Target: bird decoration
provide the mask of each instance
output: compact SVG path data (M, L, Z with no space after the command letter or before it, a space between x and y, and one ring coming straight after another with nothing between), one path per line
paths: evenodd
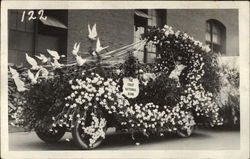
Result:
M78 53L80 48L80 43L76 44L78 43L75 43L73 48L72 53L74 56L77 56Z
M177 81L178 83L179 81L179 77L182 71L186 66L181 64L177 64L175 67L175 69L170 73L169 78L171 78Z
M106 49L110 46L103 47L101 46L99 38L98 37L96 44L96 50L94 50L98 53L105 49Z
M89 31L88 38L91 40L96 40L97 36L96 24L94 24L91 30L89 23L88 25L88 33Z
M57 59L54 59L54 62L51 62L51 65L55 68L60 68L65 65L62 65L64 64L59 63Z
M39 74L41 70L38 70L36 74L34 76L33 72L32 74L30 70L28 70L28 76L31 81L32 84L36 84L37 82L37 80L39 76Z
M41 56L36 55L37 58L41 60L42 63L46 63L48 60L48 59L45 55L41 54L39 55Z
M20 79L19 74L16 70L10 67L9 68L12 75L12 79L13 78L18 91L21 92L25 91L26 90L28 89L24 87L26 86L25 85L24 82Z
M59 60L60 58L60 57L57 51L52 50L48 49L47 48L48 53L53 57L53 59Z
M26 52L26 59L28 63L32 66L31 69L34 70L38 70L40 68L37 63L37 62L34 58L30 57Z
M82 66L87 60L82 58L82 57L78 55L78 54L80 47L80 43L77 44L76 42L73 47L72 54L75 56L76 60L78 66Z
M84 59L80 56L76 55L76 59L78 67L79 66L82 66L85 62L86 64L86 59Z

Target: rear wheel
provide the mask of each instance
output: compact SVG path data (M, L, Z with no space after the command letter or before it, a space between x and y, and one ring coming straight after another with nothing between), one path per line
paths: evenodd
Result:
M93 115L85 113L86 117L84 121L79 120L75 120L74 124L74 128L72 128L72 134L74 142L81 148L79 149L93 149L97 147L103 142L107 128L107 123L105 118L103 118L100 114L98 117L92 114Z
M36 131L37 136L42 140L45 142L49 143L53 143L59 141L64 135L66 131L64 128L56 128L56 129L52 131L46 130L42 130Z

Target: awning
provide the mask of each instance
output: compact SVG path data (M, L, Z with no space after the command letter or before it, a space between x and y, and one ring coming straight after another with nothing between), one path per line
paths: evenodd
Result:
M46 25L60 28L67 29L67 26L66 26L61 22L57 19L53 17L47 16L46 20L44 19L40 19L43 24Z
M145 13L139 10L135 10L134 14L135 12L135 16L136 15L140 17L147 18L147 19L151 19L151 17Z

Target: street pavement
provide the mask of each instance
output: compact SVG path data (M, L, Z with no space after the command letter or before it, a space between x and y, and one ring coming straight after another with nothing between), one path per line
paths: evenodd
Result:
M204 129L196 129L190 137L186 138L181 138L174 135L169 135L161 137L159 136L153 136L149 138L139 138L138 141L133 141L130 134L126 133L116 133L114 129L110 128L107 133L106 138L100 146L95 150L240 150L240 131L232 130L226 130ZM9 133L9 150L20 151L31 151L58 150L79 150L72 139L71 133L66 133L65 135L59 142L50 144L44 142L38 138L34 132L26 133L28 132L18 132L14 133Z

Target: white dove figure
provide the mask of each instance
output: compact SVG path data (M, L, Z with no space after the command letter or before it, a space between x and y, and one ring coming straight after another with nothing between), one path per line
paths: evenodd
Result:
M186 66L181 64L177 64L179 65L176 65L175 69L170 73L169 78L171 78L177 81L178 83L179 81L179 77L182 71Z
M26 52L26 58L27 62L33 67L30 69L34 70L38 70L40 68L37 63L37 62L34 58L30 57Z
M57 51L52 50L48 49L47 48L48 53L53 57L53 59L59 60L60 58L60 57Z
M10 67L8 68L10 68L10 72L11 72L13 79L15 77L19 77L19 73L14 69Z
M31 70L28 70L28 76L31 81L32 84L36 84L37 82L38 77L41 70L38 70L36 74L34 76L34 74L29 71Z
M54 62L51 62L52 66L55 68L62 68L60 67L65 66L63 64L59 63L57 59L54 59Z
M88 29L89 35L88 33L88 38L92 40L96 40L97 35L96 24L94 24L91 30L89 23L88 25Z
M110 46L103 47L101 46L99 38L98 37L96 44L96 50L94 50L98 53L105 49L106 49Z
M13 78L18 91L21 92L25 91L26 90L28 89L24 87L26 86L25 85L23 81L21 81L21 79L19 77L19 73L14 69L10 67L9 66L10 70L11 74L12 74L12 78Z
M41 60L42 63L46 63L48 60L48 59L45 55L41 54L39 55L41 56L36 55L37 58Z
M82 58L81 56L76 55L76 59L78 66L82 66L85 62L86 63L87 60Z
M80 43L76 44L78 43L75 43L73 48L72 53L74 56L77 56L77 54L79 51L80 47Z

